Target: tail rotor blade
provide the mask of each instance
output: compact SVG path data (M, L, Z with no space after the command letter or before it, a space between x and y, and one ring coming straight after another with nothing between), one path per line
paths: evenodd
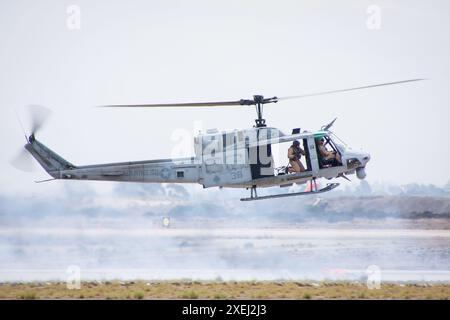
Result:
M29 105L24 107L25 111L28 115L30 122L30 128L29 135L33 135L40 130L50 116L51 112L49 108L39 105ZM13 167L21 171L30 172L35 169L34 160L28 151L23 147L10 162ZM28 144L29 139L23 125L19 115L15 109L18 120L26 139Z
M10 164L15 168L21 171L28 172L32 172L35 167L34 165L34 161L33 159L26 149L23 148L23 149L19 151L15 157L10 161Z
M30 118L31 124L31 134L34 134L40 130L45 123L46 121L49 117L51 113L50 109L46 107L39 105L28 105L30 106L26 106L26 110L28 113Z

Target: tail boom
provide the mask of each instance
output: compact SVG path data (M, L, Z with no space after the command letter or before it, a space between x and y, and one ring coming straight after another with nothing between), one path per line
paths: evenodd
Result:
M28 142L24 147L25 147L44 169L46 172L54 178L59 178L61 171L74 169L77 167L72 164L66 160L35 139L33 135L29 137Z
M165 159L131 162L102 164L96 165L76 166L67 161L31 136L25 147L46 171L50 175L56 179L83 180L112 181L144 182L163 183L198 183L200 178L199 175L201 168L194 157L174 159Z

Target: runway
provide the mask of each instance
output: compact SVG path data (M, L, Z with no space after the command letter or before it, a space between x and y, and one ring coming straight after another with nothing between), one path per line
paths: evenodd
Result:
M71 227L37 228L0 228L0 281L45 281L66 279L69 266L79 268L82 280L138 279L259 280L364 280L369 268L374 266L380 270L381 279L385 281L439 281L450 282L450 230L386 229L272 228L150 228L137 227L125 229L115 228L77 228Z

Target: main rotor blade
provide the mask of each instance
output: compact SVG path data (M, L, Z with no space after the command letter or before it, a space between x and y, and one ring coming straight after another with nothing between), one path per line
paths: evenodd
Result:
M168 107L215 107L228 106L257 105L256 97L252 100L243 99L234 101L208 102L178 103L156 104L134 104L112 105L102 105L96 107L105 108L135 108ZM320 92L308 94L294 96L278 97L267 98L259 102L263 104L270 103L274 103L283 100L293 99L329 94L342 92L363 89L397 84L418 81L425 80L427 79L410 79L399 81L386 83L357 87L344 89Z
M179 103L157 104L145 104L123 105L107 105L97 106L103 108L136 108L159 107L201 107L222 106L226 106L247 105L254 104L253 100L239 100L235 101L211 102L205 102L183 103Z
M351 88L335 90L319 92L315 93L293 96L279 97L276 99L280 100L284 100L301 98L314 96L330 94L349 91L364 89L391 85L405 83L419 81L425 80L427 79L423 79L419 78L421 79L411 79L393 82L384 83L365 86Z

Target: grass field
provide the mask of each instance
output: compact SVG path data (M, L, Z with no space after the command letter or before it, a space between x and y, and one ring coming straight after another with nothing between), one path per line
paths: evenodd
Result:
M380 289L368 289L365 283L349 282L296 282L290 281L232 282L212 281L208 282L198 281L160 281L156 282L136 281L110 281L105 282L83 282L80 289L68 289L65 282L27 283L0 283L0 299L450 299L450 284L412 284L388 283L382 284Z

